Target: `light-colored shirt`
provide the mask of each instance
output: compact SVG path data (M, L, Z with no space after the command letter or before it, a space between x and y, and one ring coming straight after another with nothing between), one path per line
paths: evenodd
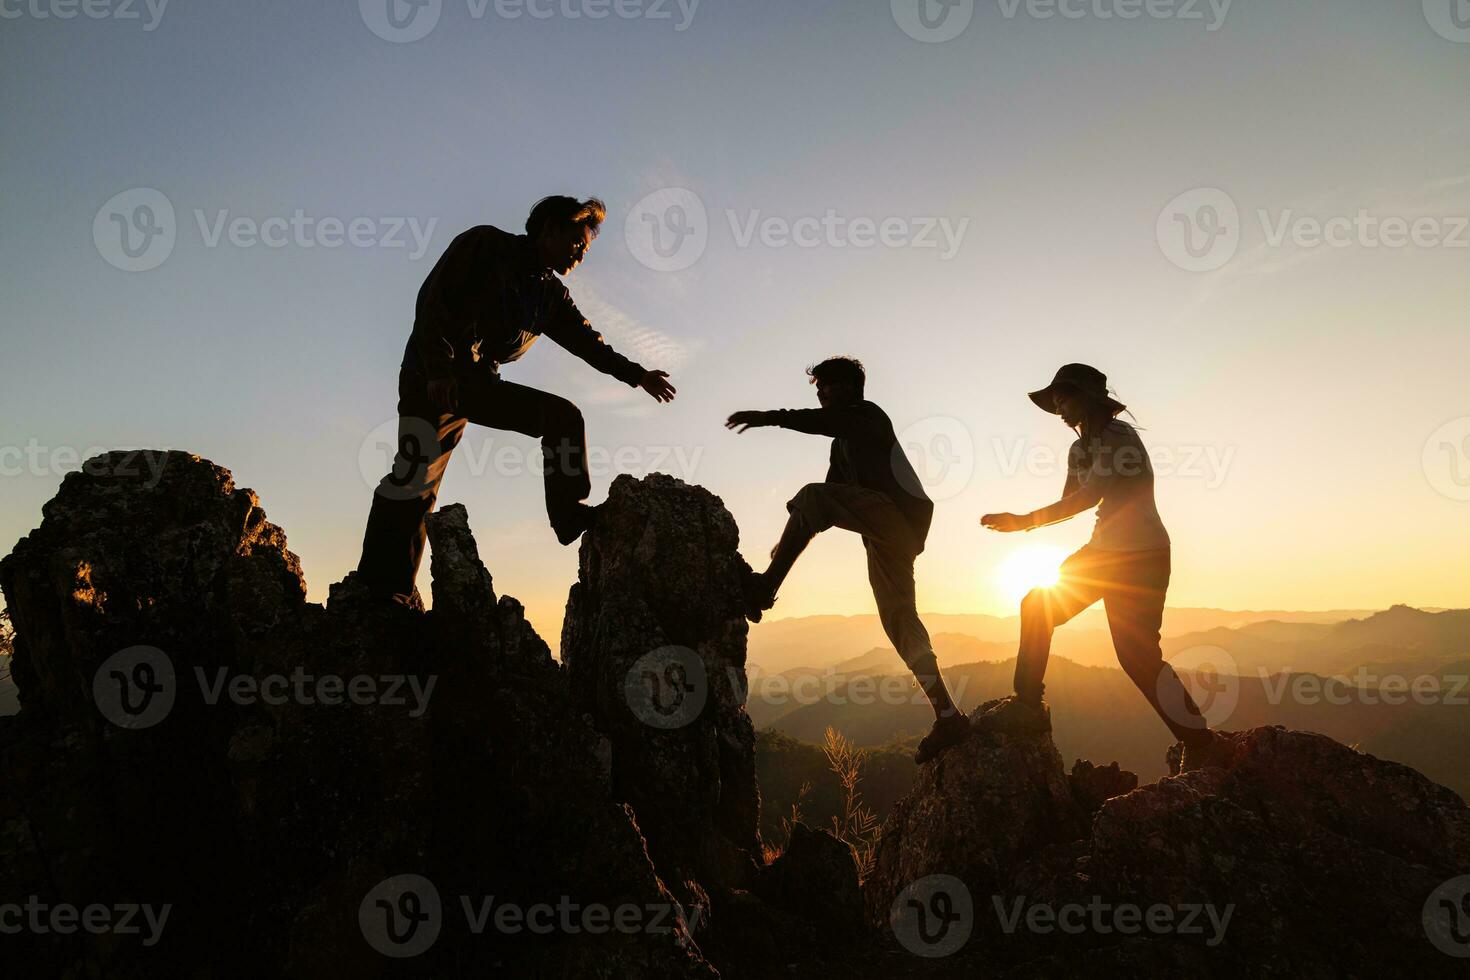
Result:
M1140 551L1170 548L1170 540L1157 509L1154 492L1155 477L1149 456L1134 426L1114 419L1094 438L1077 440L1069 450L1067 480L1062 500L1030 515L1037 526L1056 523L1095 506L1099 510L1090 548L1108 551Z

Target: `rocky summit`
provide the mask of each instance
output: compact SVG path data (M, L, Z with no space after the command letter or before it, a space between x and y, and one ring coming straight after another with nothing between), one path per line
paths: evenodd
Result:
M1270 727L1232 734L1226 763L1141 786L1131 773L1079 760L1069 773L1049 735L1008 734L989 725L920 770L913 789L886 817L866 881L848 842L795 822L786 841L761 840L752 726L744 708L747 625L740 611L738 527L715 495L666 476L618 477L582 545L557 659L481 560L464 507L447 505L430 517L432 604L376 601L349 574L321 606L307 601L300 563L253 493L209 460L175 452L100 456L66 478L39 525L0 564L0 583L17 632L13 666L22 711L0 719L0 958L6 977L448 977L1083 976L1314 977L1463 976L1454 944L1470 913L1454 881L1470 873L1470 814L1463 800L1417 773L1315 735Z

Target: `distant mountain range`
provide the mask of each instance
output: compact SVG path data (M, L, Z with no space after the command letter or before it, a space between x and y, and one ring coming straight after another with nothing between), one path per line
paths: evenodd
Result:
M1212 708L1212 720L1229 731L1273 724L1325 734L1375 755L1405 763L1470 797L1470 757L1457 750L1470 742L1470 610L1428 612L1401 606L1363 617L1331 623L1275 619L1172 636L1165 643L1166 656L1184 668L1186 679L1201 692L1224 687ZM892 649L878 647L824 669L800 668L752 680L748 710L757 728L771 728L805 742L821 742L826 728L833 726L858 745L880 746L927 730L932 715ZM1056 742L1068 760L1083 756L1097 762L1116 761L1148 780L1165 774L1163 753L1172 738L1113 659L1106 635L1101 635L1111 666L1095 666L1055 654L1047 674L1047 697L1052 706ZM1014 648L959 634L935 634L935 646L951 686L965 708L1011 693ZM1192 669L1205 668L1234 674L1221 680ZM1345 678L1324 688L1323 677ZM1408 687L1420 684L1417 697Z
M813 616L770 621L751 626L747 662L754 672L776 674L795 668L826 668L853 657L855 652L890 646L875 614L852 616ZM1285 627L1300 625L1329 625L1372 616L1374 610L1284 611L1234 611L1199 608L1170 608L1165 611L1163 634L1167 638L1263 623L1278 623ZM1000 617L977 614L946 614L926 613L921 615L931 634L954 634L1008 647L1005 656L1013 656L1019 629L1018 616ZM1110 663L1112 656L1104 610L1099 606L1084 613L1058 632L1055 651L1083 663Z

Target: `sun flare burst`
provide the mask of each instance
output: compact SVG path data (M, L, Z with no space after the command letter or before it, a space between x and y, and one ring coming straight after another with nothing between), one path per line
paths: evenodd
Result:
M1025 545L1011 552L1001 563L996 573L996 580L1010 602L1017 603L1032 589L1049 587L1057 584L1061 565L1067 553L1059 547L1040 545Z

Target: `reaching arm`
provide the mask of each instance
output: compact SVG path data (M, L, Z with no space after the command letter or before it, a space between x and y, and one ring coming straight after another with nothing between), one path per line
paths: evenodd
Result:
M861 432L869 422L859 406L849 406L811 409L786 409L766 411L743 411L732 414L726 422L727 428L738 428L741 433L748 427L775 426L805 433L835 438L852 436Z
M1092 460L1085 479L1081 475L1080 466L1070 464L1062 498L1053 504L1036 510L1025 516L1032 528L1046 526L1064 521L1096 506L1104 499L1113 479L1115 468L1110 462L1112 445L1104 442ZM1081 449L1074 446L1074 454L1081 454Z
M1103 463L1103 459L1110 453L1098 452L1088 471L1087 477L1083 480L1080 464L1082 453L1080 444L1071 450L1068 472L1061 499L1050 505L1024 515L1004 514L988 514L981 518L982 525L1003 532L1027 531L1061 522L1098 505L1104 497L1111 483L1114 467Z
M563 286L558 286L560 295L553 301L551 317L543 332L561 346L598 370L634 387L640 386L648 372L641 366L614 350L582 315Z

